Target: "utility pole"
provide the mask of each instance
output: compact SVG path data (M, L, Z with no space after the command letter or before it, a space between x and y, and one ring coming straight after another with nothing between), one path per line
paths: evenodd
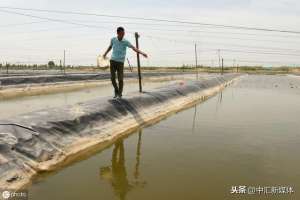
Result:
M60 58L60 66L59 64L60 68L61 73L62 71L62 60Z
M198 56L197 49L197 45L195 42L195 57L196 71L196 78L198 81Z
M233 68L232 72L234 72L234 69L236 64L236 60L234 59L233 59L233 65L232 70Z
M66 51L64 50L63 63L63 72L65 75L65 55Z
M220 53L220 49L218 49L218 55L219 65L219 69L221 66L221 62Z
M6 74L8 74L8 63L6 61Z
M224 59L222 57L222 70L221 74L223 75L224 65Z
M138 69L139 85L139 92L142 92L142 85L141 78L142 80L141 73L140 60L140 56L138 52L137 55L137 65ZM139 40L139 35L137 31L135 34L136 46L136 48L139 49L139 43L138 38Z

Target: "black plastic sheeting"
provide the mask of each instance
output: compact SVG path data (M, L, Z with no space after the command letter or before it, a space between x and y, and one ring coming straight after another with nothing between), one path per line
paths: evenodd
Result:
M113 100L106 98L95 99L95 100L61 108L56 108L49 110L42 110L26 114L13 119L0 122L0 139L0 183L7 182L13 182L23 178L29 165L33 163L40 163L44 161L50 160L56 155L60 154L67 147L80 138L87 137L97 134L102 134L101 130L104 130L106 125L110 123L122 123L122 120L130 118L134 120L140 125L145 122L140 113L148 113L149 109L167 103L171 100L188 96L190 94L203 91L210 88L226 83L238 76L233 74L227 74L227 75L211 78L201 81L185 81L184 84L175 84L156 89L141 94L134 93L122 99ZM15 125L4 125L13 123Z
M110 79L110 74L108 73L102 73L98 74L77 74L55 75L50 75L28 76L22 76L4 77L0 77L0 85L5 86L13 85L30 84L52 83L59 82L77 81L92 80L103 80ZM178 75L189 74L191 73L175 72L164 72L160 73L156 72L149 73L151 72L145 72L144 74L143 72L143 77L158 77L163 76ZM136 78L138 77L137 73L125 73L124 76L126 78Z

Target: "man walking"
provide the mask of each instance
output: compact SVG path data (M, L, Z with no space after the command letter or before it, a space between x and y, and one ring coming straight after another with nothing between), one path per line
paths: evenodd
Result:
M112 38L110 44L103 56L105 59L108 53L109 53L112 48L113 50L112 55L110 61L110 69L112 85L113 85L115 94L114 98L118 98L117 97L121 98L122 97L123 87L124 64L126 53L127 47L131 48L134 51L141 54L142 55L146 58L148 57L147 54L141 51L132 45L129 41L124 38L125 32L124 28L122 27L118 27L117 30L117 37ZM119 85L117 84L116 79L116 71L117 73L118 81Z

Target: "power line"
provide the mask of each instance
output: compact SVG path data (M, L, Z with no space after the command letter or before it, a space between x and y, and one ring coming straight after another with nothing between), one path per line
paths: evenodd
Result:
M33 18L42 19L44 20L57 22L71 24L73 25L86 27L91 28L101 28L108 29L107 27L91 25L84 24L66 20L61 19L57 19L45 17L42 17L24 13L13 12L13 11L0 10L0 12L2 12L19 15L25 16ZM299 54L292 54L276 52L264 52L250 51L246 51L230 49L221 49L222 51L237 52L243 53L258 54L266 54L275 55L294 56L300 56ZM168 40L173 42L177 42L180 40L173 40L169 38L164 38L152 36L150 36L144 35L147 37L157 39ZM250 46L240 45L236 45L234 46L245 47L254 48L256 47ZM296 51L298 50L288 49L278 49L278 48L275 50L289 50ZM233 46L235 45L229 44L221 44L224 45L228 45ZM189 42L193 43L194 41L188 41ZM183 42L187 42L186 40ZM262 47L265 48L267 47Z
M289 56L295 56L299 57L300 55L300 54L292 54L276 52L270 52L264 51L260 52L256 51L251 51L235 49L225 49L227 48L219 49L215 49L209 48L211 49L202 49L201 52L208 51L219 51L219 50L223 52L230 52L245 53L250 54L267 55L272 55ZM168 57L170 56L174 56L178 57L178 55L191 54L192 56L191 52L171 52L167 54L163 54L163 55ZM28 55L27 56L32 56L34 55L32 54ZM42 56L39 54L35 55L38 56ZM162 53L158 52L159 55L162 55L160 54ZM23 57L27 57L24 54ZM53 57L57 56L55 55L51 56ZM80 52L79 54L81 54Z
M178 32L195 33L199 33L199 34L203 33L207 33L210 35L200 35L203 37L214 37L230 39L239 40L245 40L262 41L266 41L280 43L286 43L288 42L293 43L296 41L285 41L271 40L252 38L230 37L219 36L218 34L223 34L221 35L228 34L234 34L245 35L258 36L258 34L237 33L231 32L232 33L225 32L205 31L196 30L176 29L167 29L151 28L147 27L142 29L160 31L165 32L163 31L174 32ZM31 24L44 22L46 21L42 21L38 22L26 23L15 24L0 26L0 28L8 26L13 26ZM41 32L45 31L54 30L51 28L49 29L43 29L35 31L31 31L34 32ZM72 20L72 22L76 21L83 22L90 22L92 21L82 20ZM271 35L262 35L264 36L268 36L268 37L272 36L283 37L283 36ZM146 24L140 23L128 23L131 24L137 24L144 25ZM98 21L98 23L104 23L109 21L102 22L104 21ZM210 34L217 34L217 36L213 36ZM18 33L28 33L23 31L21 32ZM193 36L197 37L194 35L187 35L189 36ZM295 36L298 39L300 39L299 37ZM58 30L62 30L60 27ZM288 37L284 36L284 37L285 39ZM114 22L109 22L110 24ZM110 28L112 27L108 27L106 28ZM127 24L128 22L124 23ZM54 29L57 30L57 29L58 28Z
M149 30L168 31L174 31L179 32L177 31L191 32L200 33L219 34L223 34L221 35L228 34L244 35L253 36L257 36L276 37L284 38L286 39L287 37L282 35L266 34L257 34L253 33L237 32L227 32L221 31L223 32L213 31L204 31L202 27L201 30L197 30L193 29L192 30L180 29L163 29L153 28L149 29L148 27ZM97 23L105 23L114 24L112 23L120 24L120 23L124 24L133 25L152 26L164 26L162 27L170 26L174 26L178 27L178 24L165 24L159 23L161 24L153 23L130 22L126 21L125 22L119 21L110 21L112 20L106 21L84 20L80 20L76 19L78 20L71 20L74 21L80 22ZM180 26L191 28L199 28L199 26L186 25L182 24ZM291 37L299 38L299 35L295 35Z
M74 25L87 27L92 28L104 28L101 26L90 25L79 23L78 23L66 20L53 18L43 17L38 16L24 13L14 12L15 11L0 10L0 12L12 14L23 16L34 18L46 20L56 22L64 23Z
M204 31L193 30L175 29L166 29L148 28L147 26L146 30L162 31L163 32L167 31L170 32L185 32L190 34L186 36L192 37L191 36L197 37L195 36L208 37L214 37L229 39L238 40L242 40L259 41L268 42L285 43L295 43L295 39L294 41L283 41L273 40L263 39L251 38L234 37L230 37L222 36L218 35L219 34L225 35L223 34L227 32L220 33L222 32ZM193 33L198 34L200 35L192 35L189 33ZM209 34L210 35L202 35L200 34L205 33ZM287 39L286 35L282 38ZM216 34L218 34L213 36L213 35L210 34ZM257 34L253 34L257 36L259 35ZM300 39L298 36L296 39ZM227 33L230 34L235 34L233 33ZM180 33L181 35L182 37L182 33ZM265 36L268 37L270 36Z
M52 21L63 23L71 24L74 25L87 27L92 28L101 28L108 29L107 27L99 26L90 25L79 23L74 22L66 20L60 19L50 18L46 17L42 17L28 14L15 12L12 11L0 10L0 12L10 13L13 14L20 15L28 17L42 19ZM226 44L224 45L238 46L242 47L242 46L246 47L243 45L238 45ZM158 37L148 36L149 37L156 38L154 39L159 39ZM169 40L169 38L164 38L164 40ZM193 41L187 41L193 43L195 42ZM145 36L147 36L146 34ZM162 37L161 39L163 39ZM284 50L286 50L285 48Z
M186 42L193 44L191 43L197 42L202 44L213 45L231 46L241 47L250 48L252 48L254 50L255 48L260 50L261 49L273 50L278 51L278 50L289 51L300 51L300 49L281 48L271 47L254 46L246 45L231 44L227 43L207 42L191 40L185 40L175 39L163 37L159 37L147 35L143 35L146 36L148 36L147 37L159 40L169 41L171 42L175 42L188 43Z
M237 62L248 63L263 63L268 64L272 63L273 64L287 64L285 63L293 64L297 64L293 62L288 62L274 61L261 61L255 60L257 61L253 60L236 60Z
M240 50L226 49L220 49L221 51L234 52L246 53L255 54L259 54L274 55L289 56L300 56L300 54L287 54L283 53L271 52L265 52L249 51Z
M206 42L201 42L201 43L205 43L210 45L213 44L218 45L222 45L227 46L227 45L231 46L244 47L254 49L264 49L275 50L294 51L300 51L300 49L281 48L271 47L252 46L246 45L240 45L225 43ZM32 31L30 32L32 33L39 32L43 32L45 31L47 32L52 29L40 29L42 30ZM170 38L164 38L166 39L161 38L157 38L153 36L150 37L154 37L156 39L166 40L170 40ZM182 40L180 41L187 42L192 42L195 40ZM177 40L172 40L172 42L177 42L181 40L175 39ZM243 38L229 38L232 39L238 39L243 40ZM90 34L86 35L85 33L84 36L88 36L88 38ZM64 36L66 37L61 37L63 38L70 37L68 36ZM55 39L58 39L58 37L55 37ZM61 30L63 29L59 29L59 31ZM69 30L69 29L70 28L66 29ZM24 33L23 31L22 34ZM229 37L224 37L227 38ZM222 36L221 38L223 38ZM275 40L274 42L276 42ZM284 43L283 41L282 43Z
M37 21L33 22L23 23L12 24L0 25L0 28L12 27L17 26L21 26L25 25L36 24L46 22L44 21Z
M244 35L253 36L257 36L276 37L284 38L286 39L287 37L282 35L266 34L257 34L253 33L237 32L227 32L221 31L223 32L211 31L204 31L202 27L201 30L197 30L193 29L191 30L179 29L175 30L167 29L158 29L152 28L148 30L168 31L180 31L191 32L200 33L219 34L223 34L221 35L228 34ZM133 25L152 26L165 26L163 27L170 26L174 26L178 27L178 24L165 24L159 23L161 24L153 23L144 23L132 22L124 21L126 22L114 21L110 21L112 20L107 21L103 21L85 20L71 20L74 21L80 22L99 23L105 23L114 24L112 23L120 24L120 23L124 24ZM186 25L182 24L180 26L191 28L199 28L199 26ZM293 36L289 36L289 38L292 37L299 38L299 35L295 35Z
M285 33L296 34L300 34L300 31L290 30L285 30L269 28L254 27L242 26L231 25L217 24L200 22L196 22L181 20L175 20L156 18L152 18L136 17L132 17L116 15L101 14L91 13L80 12L68 11L53 10L41 9L24 8L14 7L0 7L1 8L5 9L18 10L22 10L40 12L54 13L65 14L78 15L93 16L104 17L117 18L130 19L147 21L164 22L171 23L186 24L195 25L210 26L218 28L227 28L231 29L248 30L256 31L273 32Z
M300 49L281 48L271 47L252 46L246 45L240 45L224 43L206 42L202 42L200 43L205 43L211 45L211 44L218 45L222 45L227 46L227 45L231 46L244 47L254 49L265 49L274 50L279 51L277 50L292 51L300 51ZM156 39L165 40L171 40L172 42L176 42L180 41L185 42L194 42L194 40L181 40L175 39L177 40L173 40L169 38L162 39L164 38L158 38L154 36L149 36ZM31 33L38 32L42 32L52 30L50 29L44 29L36 31L31 31ZM232 39L238 39L243 40L243 38L229 38ZM70 37L68 36L64 37L61 38L63 38ZM55 37L55 39L58 39L58 37ZM87 35L83 35L86 36L88 36ZM59 30L61 30L60 28ZM22 33L24 33L23 31ZM89 35L91 34L87 34ZM275 40L274 42L276 42Z

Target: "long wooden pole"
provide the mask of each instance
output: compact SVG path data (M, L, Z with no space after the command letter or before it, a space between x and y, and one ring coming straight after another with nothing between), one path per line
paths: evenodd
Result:
M141 54L137 53L137 63L138 69L139 85L139 91L142 92L142 81L141 72L140 59L140 55ZM139 43L138 38L139 40L139 35L137 31L135 34L136 44L136 48L139 49Z

